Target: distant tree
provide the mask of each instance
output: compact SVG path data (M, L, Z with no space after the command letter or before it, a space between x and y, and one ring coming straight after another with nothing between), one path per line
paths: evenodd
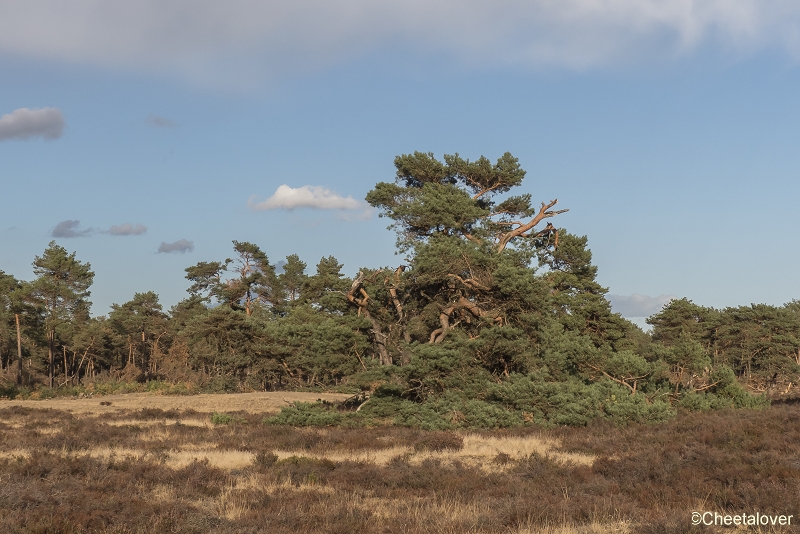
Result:
M144 293L136 293L131 301L121 305L113 304L109 319L111 325L120 337L124 338L128 356L126 362L136 365L136 353L141 354L140 365L147 378L152 372L152 357L159 352L159 344L163 336L168 333L167 315L162 311L162 307L158 300L158 295L152 291Z
M244 310L248 316L252 315L255 305L274 305L280 302L282 297L274 266L270 264L267 255L256 245L246 242L233 241L234 249L237 254L234 259L229 258L221 262L201 262L186 269L186 278L194 283L188 290L193 295L200 296L210 302L213 299L235 310ZM233 272L236 276L225 278L225 272Z
M242 382L246 379L253 367L264 355L268 339L261 323L253 318L225 307L217 307L206 314L197 316L188 322L180 334L189 348L190 363L194 368L213 376L227 376Z
M288 306L292 307L301 302L301 295L303 286L307 278L305 273L306 265L295 253L286 257L286 262L283 266L283 272L278 277L284 298Z
M303 299L324 312L336 312L341 313L348 309L348 305L345 294L352 283L341 273L342 266L334 256L328 256L321 259L317 265L315 274L304 279L301 294Z
M73 379L79 379L86 376L93 378L100 371L112 369L115 365L119 348L118 335L105 317L92 318L81 325L75 332L70 341L70 349L72 353L72 360L70 365Z
M715 363L725 365L730 368L753 389L763 391L776 384L779 380L785 384L796 382L800 374L800 325L797 314L788 307L778 307L761 304L723 309L717 316L713 324L712 336Z
M0 271L0 364L6 368L10 368L13 360L12 354L16 355L17 365L17 384L21 386L22 378L22 362L21 325L24 306L23 294L25 289L25 285L12 276Z
M94 274L89 263L83 263L77 260L74 252L70 254L53 240L42 255L35 257L33 268L36 279L30 284L29 293L31 300L39 306L43 316L48 348L48 365L49 387L54 386L54 356L57 334L59 327L73 323L79 320L87 320L91 303L87 300L90 295L89 287L92 283Z
M578 237L561 230L558 248L554 249L548 246L549 235L539 239L538 251L540 265L548 270L543 277L550 290L550 298L559 321L568 329L590 337L598 348L607 344L612 345L625 336L630 324L617 314L613 313L609 302L605 297L608 290L596 282L597 268L591 263L592 255L587 246L587 236Z
M710 336L714 323L718 316L717 310L697 305L685 298L672 300L658 313L647 319L647 323L653 326L652 336L654 340L668 347L678 343L687 336L703 344L706 349L710 349L712 342Z

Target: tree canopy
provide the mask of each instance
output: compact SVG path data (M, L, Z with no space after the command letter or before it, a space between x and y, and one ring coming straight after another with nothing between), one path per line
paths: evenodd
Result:
M92 268L54 242L34 262L34 279L26 283L0 271L0 367L10 370L19 330L19 354L26 353L25 388L44 383L66 387L93 387L97 384L120 383L204 391L229 391L337 387L357 394L359 416L430 428L489 427L529 424L586 424L595 418L656 423L674 415L678 407L690 410L764 406L767 396L788 396L800 377L800 305L796 300L782 307L755 305L719 310L697 305L686 299L674 300L647 321L654 327L649 335L613 311L594 265L588 239L553 224L553 218L566 212L553 200L534 203L526 176L517 159L507 152L494 162L482 156L473 161L454 155L414 152L396 157L394 181L377 183L365 198L394 228L402 264L387 266L363 266L350 278L335 256L322 257L308 274L307 263L294 253L274 265L258 244L234 240L231 258L207 258L185 269L189 296L165 312L155 292L135 293L130 301L113 305L107 316L89 317Z

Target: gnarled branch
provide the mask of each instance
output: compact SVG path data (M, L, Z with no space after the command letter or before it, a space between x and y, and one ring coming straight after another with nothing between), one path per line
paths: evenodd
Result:
M544 219L569 211L568 209L560 210L551 210L559 201L555 199L546 204L542 202L539 212L527 223L505 233L501 233L497 247L497 251L502 251L514 238L523 236L532 229ZM550 231L547 227L544 231Z

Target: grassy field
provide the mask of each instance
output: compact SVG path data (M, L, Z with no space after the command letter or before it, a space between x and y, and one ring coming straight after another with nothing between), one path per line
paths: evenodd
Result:
M565 533L799 532L794 526L750 528L691 526L692 511L800 515L800 405L778 405L766 410L687 414L661 426L617 426L600 424L586 428L525 429L476 433L429 432L394 426L368 428L294 428L264 424L264 417L289 402L322 398L321 394L284 394L257 397L234 395L175 397L137 395L74 400L2 401L0 408L0 532L249 532L414 533L418 532Z

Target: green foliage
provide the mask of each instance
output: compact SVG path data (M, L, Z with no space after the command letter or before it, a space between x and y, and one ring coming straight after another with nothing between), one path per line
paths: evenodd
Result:
M677 406L692 410L759 407L800 381L800 302L780 307L756 305L716 310L699 306L686 299L674 300L648 320L654 329L651 337L611 310L586 238L544 223L565 210L555 210L556 200L536 206L530 193L513 193L526 176L517 159L507 152L494 162L482 156L473 161L458 156L416 152L395 158L395 181L376 184L366 200L393 223L405 264L393 267L364 267L350 280L335 256L322 257L311 275L298 255L288 254L279 274L258 244L233 240L233 257L186 267L190 296L165 313L155 292L135 293L130 301L113 305L107 317L89 317L89 290L94 272L54 242L34 262L35 281L26 283L0 272L0 365L6 378L16 352L16 315L20 315L26 389L8 389L9 394L37 396L134 391L181 393L292 389L347 391L358 395L341 410L325 404L288 406L269 422L296 425L361 425L382 422L435 430L504 428L525 425L585 425L598 418L621 422L661 422L673 415ZM59 376L60 387L40 388L44 370Z
M298 427L307 426L364 426L374 423L368 415L357 412L348 412L338 411L330 405L321 402L311 403L297 402L290 406L282 408L280 413L264 419L264 424L277 425L286 425Z
M488 398L503 405L523 412L531 421L539 424L572 425L585 425L595 418L606 418L619 422L633 421L654 423L663 421L673 416L674 411L667 402L659 401L650 401L641 393L632 395L630 391L611 381L604 381L587 384L576 379L559 382L544 381L535 376L513 375L508 382L494 386Z
M247 423L247 420L242 418L237 418L233 416L223 412L213 412L210 418L210 422L215 425L226 425L236 423L242 424L243 423Z
M408 387L409 395L418 400L424 400L448 391L459 391L471 396L477 395L491 378L489 371L476 365L473 355L461 348L459 343L450 343L446 344L427 344L417 345L412 348L410 363L403 369Z
M188 290L193 296L199 296L209 302L213 300L234 310L244 310L249 317L257 306L279 306L283 299L283 292L274 267L269 262L267 255L256 245L246 242L233 241L236 259L229 258L221 262L201 262L186 269L186 278L194 283ZM233 272L235 276L224 278L225 272Z
M290 379L310 385L321 385L334 384L359 371L366 365L362 357L369 352L370 344L365 334L370 324L364 319L352 316L341 316L320 314L308 305L295 307L283 321L270 323L267 328L270 340L269 352L278 356L290 370Z

